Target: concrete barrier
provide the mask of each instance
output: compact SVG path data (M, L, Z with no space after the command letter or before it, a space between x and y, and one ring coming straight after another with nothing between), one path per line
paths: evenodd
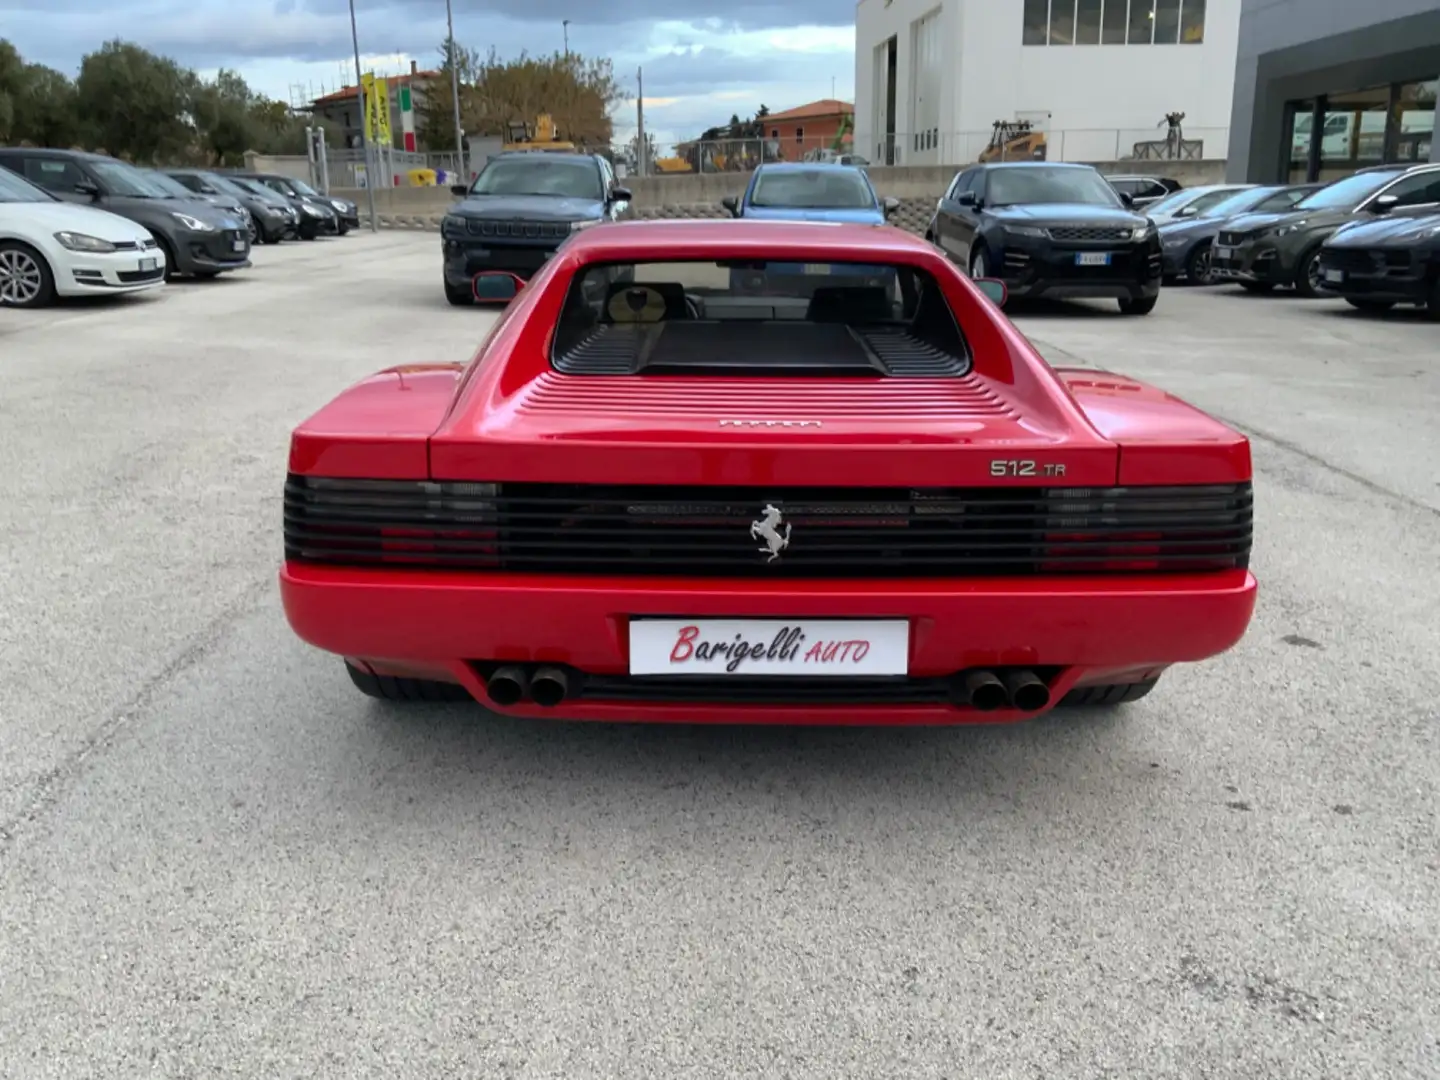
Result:
M742 194L751 176L747 172L632 177L624 182L632 191L635 214L640 217L722 216L720 201L727 196ZM871 167L868 173L881 197L895 197L907 203L917 199L932 208L962 166L912 166L908 167ZM1224 182L1225 161L1126 161L1093 163L1104 174L1156 174L1171 177L1187 187ZM383 217L410 216L426 217L443 215L458 199L445 187L395 187L375 190L377 213ZM365 189L334 189L333 194L355 200L364 214L367 205Z

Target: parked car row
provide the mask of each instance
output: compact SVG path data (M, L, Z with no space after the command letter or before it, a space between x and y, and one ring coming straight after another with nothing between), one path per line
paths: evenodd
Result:
M1014 298L1115 298L1129 315L1153 310L1162 284L1235 284L1259 294L1286 287L1303 296L1337 295L1368 311L1415 303L1440 320L1440 163L1373 166L1333 182L1271 185L1219 184L1177 189L1140 211L1133 197L1086 165L1009 161L972 166L958 173L940 202L925 235L975 277L999 277Z
M66 150L0 147L0 307L43 307L60 297L125 293L153 289L180 275L205 278L250 267L251 246L296 237L310 241L323 234L342 235L359 222L355 204L323 195L299 180L266 174L222 173L199 169L144 169L108 156Z

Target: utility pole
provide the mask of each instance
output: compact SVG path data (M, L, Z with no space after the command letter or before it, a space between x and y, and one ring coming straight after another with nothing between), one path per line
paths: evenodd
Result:
M378 233L378 219L375 202L374 187L377 170L372 170L371 163L370 143L365 128L365 105L354 0L349 0L349 11L352 30L356 84L356 94L359 107L359 125L365 161L367 202L372 233Z
M835 101L836 85L836 77L832 76L832 92L831 99Z
M569 19L561 21L564 34L564 48L566 59L569 60L570 52L568 42L568 31Z
M637 170L639 175L643 177L648 175L647 164L647 145L644 122L643 99L643 68L637 68Z
M469 173L466 168L459 98L457 52L453 27L452 0L446 0L449 59L451 69L452 97L455 129L457 170L468 185Z

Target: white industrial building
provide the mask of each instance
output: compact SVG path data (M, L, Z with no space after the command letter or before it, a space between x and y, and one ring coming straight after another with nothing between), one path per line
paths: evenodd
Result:
M859 0L856 13L855 150L878 164L961 164L975 161L991 141L994 121L1028 121L1045 135L1045 156L1050 160L1103 162L1136 157L1138 144L1167 138L1166 113L1183 112L1183 139L1201 141L1203 158L1224 158L1228 146L1241 0Z

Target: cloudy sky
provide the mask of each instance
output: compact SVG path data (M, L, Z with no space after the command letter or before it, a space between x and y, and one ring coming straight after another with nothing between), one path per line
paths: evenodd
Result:
M563 20L569 19L569 47L586 56L610 57L631 99L635 96L636 70L643 66L647 124L662 146L728 120L732 112L748 117L762 102L775 112L832 95L853 101L854 0L452 0L457 40L484 53L493 44L503 56L560 50L564 43ZM122 36L208 74L222 66L238 69L257 90L288 101L298 94L321 94L355 81L347 0L0 0L0 32L28 58L74 74L83 55L109 38ZM362 64L382 72L408 71L412 57L423 67L437 67L446 30L445 0L355 0ZM629 137L635 124L633 99L616 117L618 136Z

